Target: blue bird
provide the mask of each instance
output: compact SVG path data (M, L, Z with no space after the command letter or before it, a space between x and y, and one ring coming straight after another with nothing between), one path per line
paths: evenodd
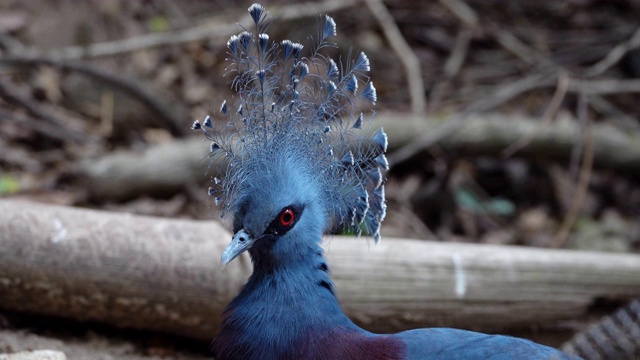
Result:
M346 62L336 61L324 53L335 45L327 40L336 35L336 22L329 16L322 17L311 51L303 57L303 45L289 40L275 42L265 33L270 21L263 6L254 3L248 10L254 22L254 32L243 31L227 41L228 71L234 75L231 87L238 93L234 105L222 104L219 114L226 119L224 126L216 127L209 117L193 124L193 129L202 130L211 143L211 156L224 162L221 178L214 178L209 193L222 208L222 216L232 213L234 236L221 257L225 265L245 251L250 253L254 271L240 293L226 308L220 328L211 345L215 359L565 359L571 358L554 349L516 338L488 335L460 330L440 328L421 329L386 335L371 333L355 325L341 310L320 244L324 235L340 229L370 236L377 242L380 238L380 226L385 216L384 174L388 167L386 158L387 138L382 128L370 135L371 106L377 101L376 90L368 76L370 65L368 57L362 52L349 54Z

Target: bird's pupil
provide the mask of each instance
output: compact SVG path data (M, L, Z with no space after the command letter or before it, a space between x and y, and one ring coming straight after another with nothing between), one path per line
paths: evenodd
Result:
M291 209L287 209L281 214L280 221L281 225L286 226L288 226L292 224L294 219L294 214L292 210Z

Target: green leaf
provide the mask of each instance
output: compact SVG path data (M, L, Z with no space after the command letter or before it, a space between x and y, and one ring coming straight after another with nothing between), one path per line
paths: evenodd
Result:
M19 181L14 178L10 176L0 176L0 196L6 195L18 192L20 189L20 185Z
M147 25L150 31L155 32L161 32L169 30L170 26L170 22L169 21L166 17L158 15L151 18L147 23Z
M516 209L514 204L509 200L499 197L489 199L485 201L481 201L473 192L465 188L459 188L454 194L456 203L464 210L477 214L491 214L503 216L510 216L514 214Z

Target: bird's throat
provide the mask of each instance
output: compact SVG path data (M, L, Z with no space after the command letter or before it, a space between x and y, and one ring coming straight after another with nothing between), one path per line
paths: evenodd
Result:
M252 344L260 344L261 349L284 349L292 343L309 341L309 334L320 334L330 332L336 329L358 333L364 332L349 320L340 309L320 246L310 246L306 252L297 257L297 261L289 263L279 263L274 259L253 258L254 264L254 272L241 292L228 306L221 329L214 342L214 347L224 347L226 343L244 344L244 350L251 351ZM260 253L253 253L251 257L260 256Z

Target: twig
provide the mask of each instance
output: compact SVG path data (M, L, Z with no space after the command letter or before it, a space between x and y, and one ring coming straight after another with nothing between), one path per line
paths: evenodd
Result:
M408 144L394 152L388 155L388 160L391 167L392 167L408 159L446 137L450 136L458 130L466 123L463 121L473 114L490 110L508 101L525 92L542 87L547 86L554 80L554 75L548 73L544 74L535 74L503 86L496 91L492 97L481 99L471 104L462 112L458 114L435 130Z
M607 55L607 56L584 71L584 75L587 77L594 77L600 75L620 61L628 52L640 48L640 28L635 31L635 32L630 39L614 47Z
M216 17L211 19L204 24L194 27L182 30L148 34L132 38L115 41L98 43L87 46L73 46L48 52L47 56L51 58L70 60L84 58L92 58L117 55L134 51L176 44L207 40L218 37L227 37L237 32L240 28L236 22L228 23L228 17ZM315 16L320 13L328 13L354 6L360 1L352 0L329 0L319 3L303 3L286 6L275 12L280 19L289 20ZM242 26L249 27L251 22L250 17L247 13L238 23Z
M109 91L107 92L103 92L101 96L100 113L100 131L103 136L108 137L112 136L113 130L114 104L114 96L113 92Z
M544 70L539 74L532 75L517 82L506 85L498 89L494 96L488 99L482 98L473 103L462 113L446 123L438 131L426 135L415 142L400 149L388 157L391 166L400 162L404 161L443 138L451 135L463 125L465 119L474 112L481 112L489 110L527 91L551 85L563 69L533 49L505 30L498 29L492 31L498 43L507 50L532 65L540 63L544 66ZM445 1L441 0L441 4L449 9L464 23L472 29L479 26L479 16L462 0Z
M556 115L566 95L568 89L569 79L567 75L563 74L558 77L556 90L550 102L543 115L539 126L536 130L521 138L505 149L503 151L502 156L506 158L510 157L518 151L529 144L534 137L540 132L542 128L546 127Z
M430 113L439 107L442 98L449 93L453 85L450 80L458 74L466 57L471 39L473 31L465 27L458 32L453 48L443 67L443 76L439 76L440 80L437 80L435 84L431 88L429 95L427 112Z
M464 125L464 120L473 113L488 111L521 94L532 90L552 86L558 76L555 71L535 74L516 82L499 87L492 97L479 99L474 102L461 113L449 120L438 129L397 150L388 156L390 167L406 160L442 139L451 135ZM570 79L568 83L567 92L589 95L602 95L620 93L633 93L640 92L640 79L627 80L606 79L602 80L590 80Z
M479 18L476 12L467 4L461 0L439 0L440 4L444 6L463 22L466 26L472 29L476 27L479 22Z
M602 96L595 94L590 94L588 98L590 106L596 111L608 117L619 126L619 127L628 131L640 131L640 126L636 119L622 111Z
M23 44L7 33L0 33L0 47L6 53L14 53L24 51L25 48Z
M67 141L77 135L75 132L72 136L67 129L55 126L38 118L27 118L25 117L0 108L0 121L10 121L20 126L28 128L46 137L47 137L63 141ZM79 141L84 143L88 141L89 137L85 136Z
M119 88L128 93L134 98L144 104L160 119L164 120L168 128L174 135L181 136L187 134L187 127L183 119L179 118L171 108L161 101L151 92L144 87L139 83L129 78L94 67L88 64L67 62L63 60L44 57L37 57L15 56L12 55L0 58L0 64L16 66L33 66L46 65L69 71L74 71L99 80L114 87Z
M457 75L466 57L471 39L472 35L472 30L468 28L463 28L458 32L454 46L454 47L450 55L447 59L444 66L444 72L445 76L449 78L453 77Z
M590 80L572 79L569 84L569 91L573 92L582 93L586 95L591 95L595 94L602 95L606 95L624 93L635 93L640 92L640 79L623 80L615 79L602 79Z
M563 247L578 216L586 198L589 183L593 169L594 153L594 141L591 129L591 124L588 118L587 109L587 100L585 94L580 94L578 101L578 118L582 120L585 124L584 135L584 148L582 160L582 165L580 173L579 180L572 204L567 214L564 218L559 230L555 237L553 247L558 248Z
M450 54L444 64L442 80L438 81L432 86L430 91L427 111L431 112L438 108L442 98L449 92L452 86L449 80L458 74L466 57L473 32L478 23L478 17L474 10L461 0L455 0L447 1L441 0L440 3L455 15L465 25L458 31L453 48L451 49Z
M35 122L33 128L43 127L44 123L49 124L46 127L47 131L41 132L45 134L50 131L54 131L53 137L66 141L71 140L78 143L85 143L92 140L90 136L82 132L73 130L68 128L63 121L59 119L33 101L19 95L16 89L11 88L9 85L2 81L0 81L0 96L8 102L13 103L23 108L36 117L45 121L37 121L35 120L27 122Z
M497 41L503 48L525 61L530 65L540 64L548 68L559 70L559 66L554 63L549 59L527 45L514 35L507 31L502 29L497 29L492 31Z
M275 13L278 19L287 20L294 20L309 17L314 17L320 14L328 13L346 9L357 5L361 3L361 0L326 0L322 2L310 2L295 4L294 3L285 5L278 9ZM244 21L250 24L250 19L248 15L245 15Z
M389 44L393 49L405 69L411 100L411 107L414 114L422 113L426 109L425 92L420 61L415 53L408 44L403 36L389 11L381 0L365 0L365 2L374 16L376 17Z
M186 16L181 5L174 1L170 0L162 0L158 3L166 12L168 14L172 24L178 24L178 26L185 26L189 23L190 19Z

